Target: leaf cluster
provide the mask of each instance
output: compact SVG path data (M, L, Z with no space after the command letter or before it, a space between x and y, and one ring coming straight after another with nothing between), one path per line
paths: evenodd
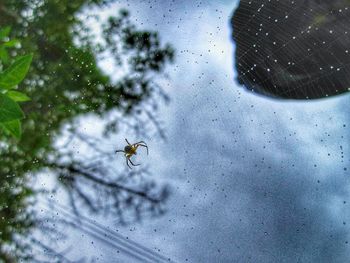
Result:
M18 139L21 137L21 124L20 120L24 118L24 114L17 102L23 102L31 100L25 94L16 90L18 86L23 80L27 74L32 60L32 55L17 56L12 63L2 71L0 71L0 127L5 131L9 133ZM1 64L4 65L8 64L10 60L9 58L7 49L19 44L18 40L9 40L8 38L10 31L10 27L6 27L0 30L0 54Z

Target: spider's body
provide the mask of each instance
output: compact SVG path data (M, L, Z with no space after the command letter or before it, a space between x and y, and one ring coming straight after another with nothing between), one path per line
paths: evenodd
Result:
M126 158L126 162L128 167L131 168L130 164L129 166L129 161L131 165L136 166L141 165L139 164L134 164L130 159L132 156L137 154L137 148L140 146L145 147L147 150L147 155L148 153L148 148L145 142L143 141L138 142L133 144L130 144L127 139L125 139L128 145L127 144L124 148L124 150L117 150L116 153L119 152L123 152Z
M131 154L131 155L136 153L136 147L133 147L128 145L124 147L124 152L127 153Z

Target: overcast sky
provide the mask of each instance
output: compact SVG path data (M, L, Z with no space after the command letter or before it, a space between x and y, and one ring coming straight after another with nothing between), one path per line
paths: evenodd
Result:
M103 11L104 15L116 13L119 7L128 8L134 21L142 27L159 31L162 41L172 43L177 51L176 63L168 68L170 85L165 87L171 98L171 103L160 110L160 117L165 123L168 140L161 143L157 137L149 141L151 155L147 161L156 180L164 180L172 185L172 195L167 205L168 211L164 216L126 227L118 227L119 232L152 249L157 248L164 255L178 262L264 262L344 262L350 258L349 215L350 210L349 187L349 95L311 102L290 102L267 99L245 91L234 82L233 56L234 46L230 39L229 20L237 3L232 1L123 1ZM68 254L73 259L80 258L84 249L84 255L94 255L99 262L116 262L119 254L90 237L78 235L66 243L81 239L79 249L74 249ZM107 226L113 220L99 221Z

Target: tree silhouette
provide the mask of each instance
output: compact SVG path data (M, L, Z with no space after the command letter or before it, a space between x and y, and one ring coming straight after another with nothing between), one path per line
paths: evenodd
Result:
M163 76L163 68L174 59L174 51L170 45L162 45L157 33L152 31L139 30L131 23L128 11L122 9L118 15L103 23L102 37L98 38L77 18L77 14L83 7L87 8L106 5L113 1L85 0L42 1L10 0L0 1L0 27L11 26L11 37L21 39L21 47L10 51L11 56L30 53L34 55L31 67L25 81L18 86L33 100L22 105L26 116L22 123L23 132L21 140L17 142L5 134L0 134L0 185L0 258L7 262L31 259L30 249L39 243L24 237L30 237L31 230L47 219L37 219L37 214L26 209L35 202L36 193L28 184L30 177L41 171L57 178L58 186L65 189L70 198L72 207L77 214L81 212L83 205L96 213L112 213L121 223L140 219L145 214L158 215L164 211L164 202L168 194L167 186L159 186L144 176L148 167L131 172L124 170L115 171L100 159L109 160L114 154L98 148L99 139L80 131L76 120L78 116L93 115L103 120L108 119L104 129L104 137L116 132L121 125L126 125L137 135L148 134L150 122L161 137L164 135L157 117L157 108L160 102L169 100L155 79ZM78 140L96 153L95 162L77 158L71 150L65 150L65 145L58 148L54 146L55 139L61 135L68 140ZM97 66L97 59L113 58L117 78L108 76Z

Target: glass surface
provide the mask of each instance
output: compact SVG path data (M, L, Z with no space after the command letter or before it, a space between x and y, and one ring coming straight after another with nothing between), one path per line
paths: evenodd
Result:
M0 0L0 260L5 262L346 262L350 259L349 204L349 143L350 31L350 2L346 0L327 1L229 0L184 1L180 0L104 0Z

